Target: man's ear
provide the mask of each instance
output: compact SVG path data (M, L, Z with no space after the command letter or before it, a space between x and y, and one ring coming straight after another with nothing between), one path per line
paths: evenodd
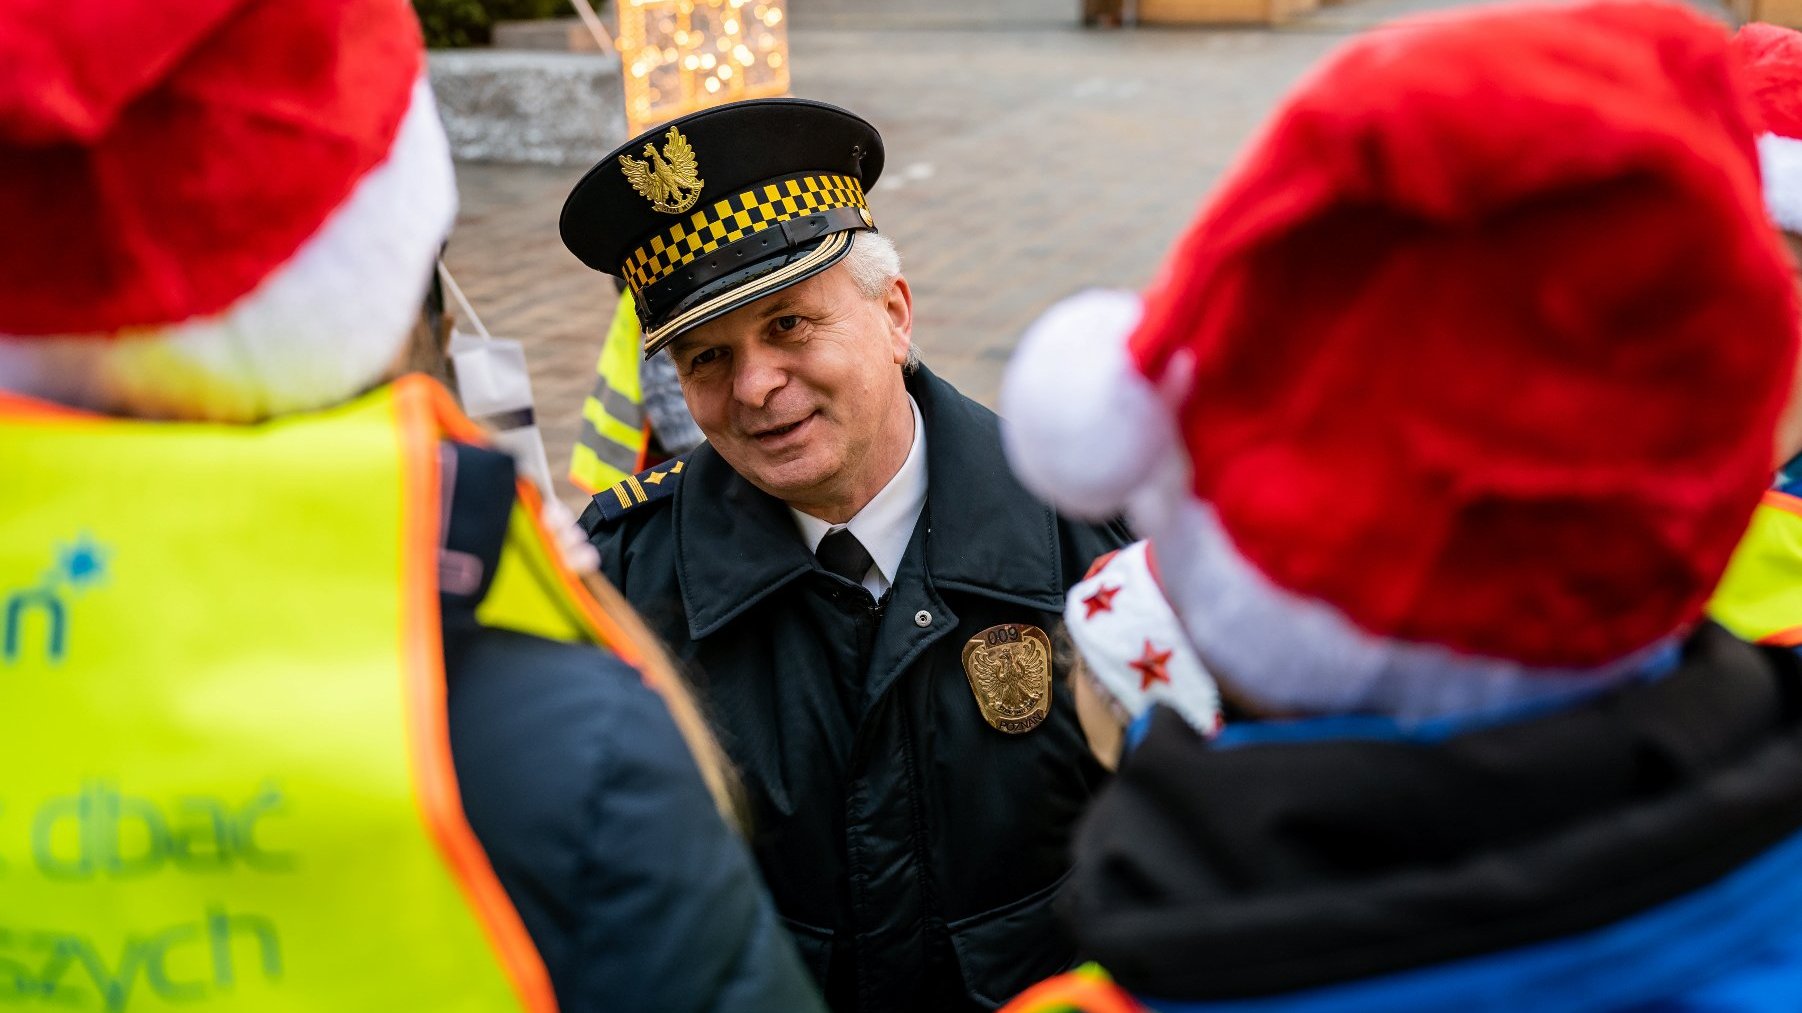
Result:
M883 301L883 309L887 317L893 360L897 365L905 363L912 344L911 338L913 318L911 290L905 278L898 275L890 284Z

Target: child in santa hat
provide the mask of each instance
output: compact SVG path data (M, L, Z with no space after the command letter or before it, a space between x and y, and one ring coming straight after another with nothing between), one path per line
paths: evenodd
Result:
M1606 2L1486 8L1407 20L1353 40L1304 80L1215 193L1144 297L1092 293L1055 309L1028 334L1003 386L1013 462L1032 487L1070 512L1124 513L1155 546L1157 573L1190 648L1246 719L1211 737L1161 706L1081 830L1065 908L1079 941L1135 999L1087 975L1028 994L1017 1008L1343 1010L1793 1009L1802 991L1802 669L1793 653L1748 645L1705 619L1702 610L1766 484L1798 340L1788 266L1761 204L1753 127L1719 27L1674 4Z
M741 843L722 820L731 780L668 663L617 595L562 568L529 488L428 380L396 377L456 202L450 154L428 87L417 19L404 0L29 1L0 7L0 583L0 801L0 937L12 994L98 1007L124 1001L25 953L25 939L74 939L126 957L120 988L130 987L134 946L161 939L138 995L234 1008L358 1009L809 1010L821 1007ZM126 854L134 875L95 875L90 838L48 829L34 857L24 825L35 791L109 792ZM237 818L240 796L261 809L211 836L204 814Z

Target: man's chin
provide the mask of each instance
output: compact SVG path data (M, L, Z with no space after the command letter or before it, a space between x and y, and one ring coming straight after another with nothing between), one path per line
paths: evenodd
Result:
M827 483L836 474L837 468L832 462L823 460L820 454L791 451L780 454L764 454L752 448L742 452L743 456L739 461L728 457L727 462L742 476L766 493L784 501L805 499L807 493Z

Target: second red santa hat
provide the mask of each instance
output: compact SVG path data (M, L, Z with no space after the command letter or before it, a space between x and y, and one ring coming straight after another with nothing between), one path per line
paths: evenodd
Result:
M1171 600L1207 664L1255 703L1286 710L1369 709L1419 717L1568 692L1629 669L1697 618L1764 485L1795 346L1788 270L1761 206L1751 125L1719 27L1679 7L1639 2L1500 7L1411 19L1353 39L1297 88L1206 205L1143 298L1094 293L1055 309L1028 334L1003 386L1009 453L1028 484L1068 511L1094 517L1122 510L1157 546Z
M1802 33L1765 23L1751 23L1743 26L1732 39L1732 51L1762 123L1757 142L1762 169L1764 197L1773 222L1784 231L1802 234Z

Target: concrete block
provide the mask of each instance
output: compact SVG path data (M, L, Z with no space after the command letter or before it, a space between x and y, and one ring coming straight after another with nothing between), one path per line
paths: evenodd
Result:
M495 22L492 27L491 48L498 50L524 50L570 52L601 52L601 46L580 19L570 18Z
M627 138L617 59L604 54L475 50L442 50L429 53L430 77L455 157L460 160L548 164L571 167L589 165Z

